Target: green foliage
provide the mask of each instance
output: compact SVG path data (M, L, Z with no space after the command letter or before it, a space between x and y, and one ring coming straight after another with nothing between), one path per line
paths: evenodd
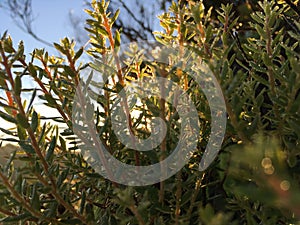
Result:
M15 47L10 36L4 33L0 41L0 117L14 125L15 129L1 129L6 135L3 142L15 142L19 146L0 167L0 207L1 223L6 224L201 224L271 224L297 224L300 216L299 208L300 130L299 110L300 106L299 34L300 29L299 16L288 4L264 0L251 15L250 29L243 34L234 32L239 22L231 5L222 5L220 9L206 9L201 2L187 1L173 2L168 11L159 17L163 31L155 33L157 41L165 45L175 44L180 47L187 46L209 65L221 87L224 94L228 117L228 125L220 155L206 171L198 172L198 165L208 140L210 127L210 111L205 97L197 83L177 65L166 65L142 62L142 54L134 46L127 54L129 59L124 72L117 55L121 42L122 31L113 28L120 12L110 13L109 2L92 0L91 5L94 10L85 10L92 17L86 21L86 29L90 34L90 49L77 48L74 41L66 38L54 44L61 56L51 56L43 49L35 49L29 60L25 59L23 42ZM173 106L154 96L147 99L142 99L141 104L130 104L124 101L127 116L132 109L140 113L138 117L131 117L130 128L138 138L147 138L151 133L149 120L159 115L166 123L169 130L166 140L151 153L132 152L118 140L113 130L110 116L117 103L116 95L124 86L129 87L134 82L143 82L145 78L159 76L174 81L188 93L197 108L201 125L201 133L197 146L197 151L186 166L174 176L159 184L142 187L125 187L105 179L95 172L80 153L84 147L79 138L73 133L72 110L76 87L83 78L83 71L87 66L103 73L104 87L103 93L94 93L95 99L101 109L92 112L98 135L114 156L125 163L135 165L151 164L163 159L177 144L181 125ZM37 113L34 102L37 97L48 107L56 110L60 116L55 118ZM80 62L83 53L88 53L94 63L84 64ZM31 79L37 84L35 88L24 88L25 79ZM88 79L86 82L95 87L101 85ZM219 13L216 20L211 15L212 11ZM29 102L25 95L28 91L31 95ZM2 146L1 151L5 150L7 146Z

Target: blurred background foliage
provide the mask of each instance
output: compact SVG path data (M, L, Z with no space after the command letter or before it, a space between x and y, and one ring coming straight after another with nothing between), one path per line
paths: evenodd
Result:
M0 178L0 211L2 224L201 224L205 225L246 224L299 224L299 186L300 124L299 117L300 97L299 42L300 38L299 1L235 1L230 4L226 1L189 1L176 2L160 1L158 5L164 11L159 17L161 29L155 31L146 15L145 7L139 1L141 16L135 19L131 8L121 1L115 4L104 1L94 1L88 4L86 12L89 17L85 24L86 30L89 34L89 46L77 47L75 41L66 38L53 45L59 51L59 56L49 56L45 49L37 49L29 56L24 56L24 45L21 41L18 46L7 33L2 34L0 45L0 117L14 125L15 129L0 129L8 136L2 140L1 152L8 151L8 157L1 161ZM201 126L201 133L196 152L189 162L178 174L159 184L142 187L126 187L106 180L96 173L80 154L80 140L72 131L72 108L75 91L85 68L91 67L101 70L103 65L117 64L116 60L109 61L108 55L116 51L122 42L146 39L152 36L163 45L174 43L180 46L188 45L210 68L221 85L227 108L228 124L222 148L217 158L209 168L202 172L198 171L198 165L209 137L210 113L206 99L197 83L189 76L172 65L146 65L129 54L134 63L127 66L125 72L118 68L106 83L104 92L97 100L102 109L94 111L95 123L101 140L112 152L115 157L128 163L137 164L163 158L178 141L180 123L172 106L152 96L141 106L133 109L142 113L140 118L132 117L132 129L139 138L146 138L150 132L148 121L158 113L169 126L167 139L149 156L130 151L117 139L111 126L110 115L119 87L130 86L132 82L142 82L145 77L165 76L175 81L190 95L198 109ZM57 110L61 116L53 118L35 111L34 102L38 97L46 106ZM83 52L89 53L92 61L96 59L103 64L81 62ZM37 88L24 88L25 77L35 81ZM31 93L31 99L24 98L24 93ZM10 145L4 143L17 143L18 149ZM129 17L137 22L128 24ZM30 5L30 0L20 2ZM121 10L116 9L117 4Z

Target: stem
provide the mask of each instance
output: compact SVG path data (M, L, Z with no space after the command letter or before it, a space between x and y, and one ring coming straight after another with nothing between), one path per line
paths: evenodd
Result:
M160 108L160 118L164 121L166 120L165 117L166 110L165 105L165 94L166 96L165 89L165 85L164 80L162 80L161 84L160 85L160 91L161 97L159 102ZM166 169L167 169L165 163L162 161L165 159L167 147L166 138L165 136L160 146L161 154L160 158L161 170L162 173L165 173ZM164 181L161 181L160 183L159 202L163 204L164 200L164 190L165 188ZM164 68L160 71L162 78L164 79L165 78L167 77L167 71L164 70Z
M17 214L15 214L2 208L0 208L0 213L10 216L17 216Z
M49 177L51 184L51 192L55 197L58 201L61 204L67 209L69 210L78 218L83 222L85 222L85 218L79 214L78 213L73 207L66 202L64 200L57 192L57 189L56 184L53 177L52 176L49 172L49 166L43 155L41 150L39 146L34 133L30 126L29 127L25 129L30 138L30 141L34 150L41 162L45 171L45 174ZM4 65L10 84L14 91L14 86L15 86L12 74L10 65L9 65L7 57L5 55L3 50L2 49L1 54L3 60L2 64ZM25 118L27 118L27 116L24 110L23 105L21 99L22 98L13 91L13 95L15 99L19 113ZM42 218L42 214L40 214L38 218ZM14 196L14 193L13 196L17 198L19 196ZM40 179L43 177L41 176L38 178ZM8 185L7 188L11 189ZM47 89L43 86L45 90ZM1 179L3 180L2 176ZM32 215L36 216L35 214Z
M43 156L39 148L33 132L31 128L29 127L25 129L27 130L27 132L30 137L32 145L36 153L40 158L43 165L46 171L48 171L48 165ZM3 57L3 62L2 62L5 68L6 72L8 76L9 81L12 88L14 91L14 86L15 86L11 69L9 65L8 60L3 51L1 51L2 59ZM18 96L13 90L13 93L17 106L19 113L25 118L27 118L26 114L24 110L20 96Z
M239 126L239 123L235 113L233 110L233 109L228 101L228 100L225 95L224 97L226 108L227 113L230 119L231 123L235 130L236 130L237 134L243 143L248 143L250 142L249 138L245 135L243 131L242 132Z
M16 191L10 183L7 177L0 171L0 178L2 181L4 185L9 191L14 198L16 200L30 213L35 217L38 218L43 218L43 215L38 211L34 210L28 202Z
M51 94L47 89L41 80L37 77L33 77L35 81L39 85L42 90L44 94L51 95ZM57 104L56 103L56 108L60 114L66 122L70 121L71 115L70 116L69 112L67 116L60 106ZM28 64L23 60L25 59L20 58L19 61L23 66L28 67ZM50 75L51 78L51 75L52 74L48 74L48 76ZM62 100L61 102L63 102Z
M114 39L112 33L111 27L109 23L108 19L105 15L104 17L104 24L103 24L108 34L108 38L110 43L111 49L111 51L115 60L117 69L117 75L120 83L123 87L125 85L122 72L122 68L120 62L120 60L115 50L115 44Z
M231 123L237 133L238 137L242 140L243 143L247 143L250 142L249 138L245 135L243 131L240 129L238 120L236 115L227 97L227 96L224 95L224 97L226 108L227 113L229 117ZM229 16L226 12L225 18L225 22L223 32L224 37L228 32L229 19ZM224 47L224 52L228 49L228 45L226 39L224 40L223 38L223 43L225 40ZM212 70L219 84L221 84L219 76ZM221 85L222 93L225 93L224 89Z
M192 195L190 203L190 206L187 212L187 218L190 219L192 214L193 209L195 206L196 199L200 190L201 185L203 180L205 176L205 173L203 173L201 179L200 177L197 181L196 180L195 189Z
M143 219L139 212L138 211L135 205L130 206L129 208L131 211L135 216L137 220L139 225L144 225L146 224Z
M176 193L175 195L176 199L175 218L175 224L177 225L179 224L179 220L181 209L180 210L181 205L182 187L182 173L180 170L176 176ZM181 26L183 25L184 21L183 14L181 9L179 9L179 22L178 26L179 42L179 56L182 60L183 57L184 51L184 37L181 31ZM187 73L184 73L183 75L182 71L184 71L186 66L186 64L185 60L183 60L183 64L181 69L179 71L177 68L177 72L179 72L180 76L184 75L183 87L184 91L187 91L188 89L188 78ZM177 95L176 97L176 102L177 100ZM177 101L175 104L177 105Z
M224 33L227 33L228 31L229 20L229 16L226 12L225 15L226 13L225 18L224 31Z
M44 67L44 71L45 71L50 81L53 81L53 79L50 71L44 59L40 59ZM73 70L76 75L78 74L74 66L74 63L71 57L69 56L68 55L68 60L72 60L70 61L69 61L71 69ZM66 122L69 120L64 114L65 114L61 108L56 104L56 108L58 109L60 113L63 117ZM68 108L66 106L65 109L67 113L69 118L71 118L71 113L70 113ZM78 76L76 76L75 79L75 84L78 85L79 81ZM62 104L64 100L62 96L60 95L58 95L60 101ZM39 85L41 82L42 86L44 86L40 80L41 79L35 78L35 80L39 80ZM45 90L47 94L51 94L44 88L43 90L45 94ZM67 54L69 55L71 54Z
M6 93L8 105L13 107L14 105L14 103L12 95L10 91L6 91ZM17 111L16 110L12 110L12 115L15 117L17 115ZM4 81L5 86L8 88L7 83L6 85L6 81Z
M181 199L182 193L182 181L181 172L180 170L176 176L176 189L177 187L176 194L176 201L175 218L175 225L179 225L180 210Z
M117 76L122 87L125 87L125 84L123 76L121 64L115 48L115 42L113 37L112 30L110 25L109 20L106 15L103 15L103 21L104 19L103 25L106 30L108 34L109 44L110 42L111 51L113 55L116 64L117 70ZM125 111L126 116L128 124L127 123L128 126L131 138L131 143L132 141L133 146L135 146L135 142L133 129L130 111L128 105L126 96L124 97L122 97L122 99L121 104ZM136 166L140 166L139 152L137 151L135 151L135 156Z
M113 180L114 176L107 163L105 155L104 155L102 147L100 141L99 143L99 138L96 132L95 131L93 121L92 121L88 118L86 118L86 114L84 113L83 112L84 121L87 125L88 126L89 134L91 135L92 139L95 144L97 150L99 154L101 162L104 168L106 169L108 177L112 180ZM86 106L87 104L83 96L84 96L81 90L79 88L79 102L82 107ZM85 142L89 142L84 136L84 135L77 134L81 140Z

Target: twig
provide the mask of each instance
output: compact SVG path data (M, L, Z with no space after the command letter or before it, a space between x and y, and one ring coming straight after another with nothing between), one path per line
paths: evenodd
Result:
M129 208L131 211L135 216L137 220L139 225L145 225L145 223L142 217L138 211L135 205L130 206Z
M33 20L32 0L24 0L23 5L19 3L16 1L7 1L8 6L8 10L11 12L11 16L14 21L19 28L30 35L31 36L36 40L50 47L53 47L53 45L47 41L46 41L38 36L37 34L33 32L32 25ZM17 18L19 18L24 26L23 28L17 20Z
M38 211L34 210L28 202L15 190L11 184L6 176L0 171L0 178L5 186L9 191L14 198L15 199L29 212L35 217L38 218L44 218L42 214Z

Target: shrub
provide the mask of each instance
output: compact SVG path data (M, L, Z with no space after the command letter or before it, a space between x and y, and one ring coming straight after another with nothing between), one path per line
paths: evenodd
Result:
M20 224L216 224L296 224L299 217L299 148L300 127L299 114L300 99L299 40L299 15L286 3L276 4L267 0L259 3L260 9L251 15L250 29L243 34L233 31L239 22L232 11L232 5L224 5L219 9L205 9L201 2L173 3L168 11L159 17L163 31L156 33L157 41L163 46L175 46L179 49L187 48L208 65L221 87L224 96L228 118L226 132L220 153L214 162L204 171L198 171L198 165L208 141L212 120L207 98L201 90L201 85L182 69L187 66L184 60L178 65L172 64L174 55L170 54L168 64L143 60L143 55L134 45L129 47L123 58L118 58L121 44L121 30L114 29L113 25L118 16L118 11L113 14L108 11L109 2L91 1L92 10L86 10L91 18L86 21L90 39L89 49L75 47L75 42L66 38L54 45L62 56L51 56L43 49L35 49L28 61L25 56L22 41L16 48L7 33L3 34L0 44L0 55L1 118L13 124L15 129L1 129L7 136L4 141L17 143L20 148L14 151L0 169L0 211L3 223ZM77 86L82 82L89 85L94 101L100 106L93 111L90 101L84 109L92 109L90 117L97 131L97 136L116 158L130 165L149 165L165 158L178 143L183 122L178 117L178 112L175 106L156 96L147 96L137 104L133 98L119 101L115 96L125 87L133 87L135 83L144 82L159 77L164 77L180 87L190 96L198 112L200 127L197 149L188 163L174 176L157 184L142 186L125 186L101 177L80 153L90 147L84 140L86 136L78 137L74 129L82 129L84 134L91 135L84 126L74 127L74 101ZM118 108L119 102L125 109L125 114L134 111L137 116L130 117L129 130L142 139L151 136L150 120L158 116L166 123L167 136L151 153L132 151L117 138L117 131L113 129L112 115ZM46 106L57 110L60 116L54 118L46 114L38 113L35 109L35 102L38 97ZM104 76L97 82L92 81L92 74L85 75L89 68L93 68ZM83 51L90 55L90 63L83 63ZM218 10L218 21L210 17L211 10ZM29 78L35 83L35 87L26 88L25 83ZM99 85L103 85L103 93L92 93ZM187 59L182 51L181 59ZM25 97L29 92L30 98Z

